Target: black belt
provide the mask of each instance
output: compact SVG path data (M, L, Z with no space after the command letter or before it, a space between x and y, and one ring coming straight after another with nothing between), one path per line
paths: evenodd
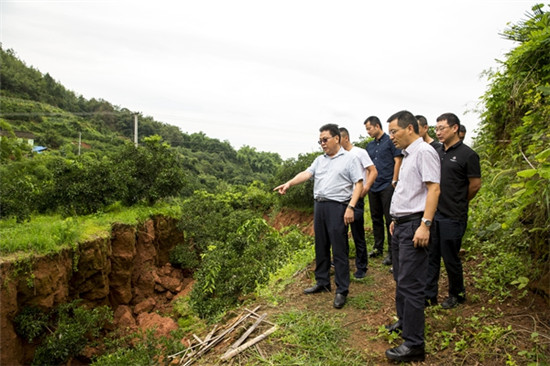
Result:
M422 218L424 213L422 212L418 212L420 213L416 213L404 216L398 217L392 217L392 221L396 224L401 224Z
M323 197L318 197L313 199L317 202L332 202L341 204L346 205L350 204L349 203L349 200L344 202L342 202L330 199Z

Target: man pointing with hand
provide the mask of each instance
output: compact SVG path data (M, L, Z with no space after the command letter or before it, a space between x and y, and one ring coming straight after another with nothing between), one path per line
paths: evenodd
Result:
M342 148L340 131L336 124L326 124L320 128L320 136L319 143L323 149L324 154L317 157L309 167L287 182L275 188L280 194L285 194L290 187L304 182L310 179L314 179L314 222L316 265L315 274L316 284L304 290L304 294L311 294L331 291L330 275L331 259L331 245L334 259L336 292L333 307L342 308L345 304L350 282L349 267L349 256L348 225L354 221L354 209L363 189L363 175L359 161L355 156Z

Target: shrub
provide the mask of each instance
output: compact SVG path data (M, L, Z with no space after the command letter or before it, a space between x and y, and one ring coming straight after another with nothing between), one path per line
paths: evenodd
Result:
M191 293L190 302L193 309L203 318L212 318L237 303L241 295L251 293L261 284L265 284L269 279L270 273L283 265L290 257L291 252L302 249L291 245L298 242L308 245L308 241L297 241L295 236L288 236L292 239L289 241L277 231L268 225L266 221L260 218L256 218L245 222L223 242L219 242L214 246L210 246L208 251L203 254L203 260L201 268L195 273L196 282Z
M43 313L36 309L32 308L23 309L15 318L16 332L30 342L36 339L39 344L34 355L33 365L56 365L61 364L78 355L91 339L97 338L105 323L112 320L112 312L106 305L90 310L78 306L81 300L76 300L70 303L62 304L48 314Z
M198 255L195 250L195 249L186 244L179 244L174 247L170 253L169 257L170 263L176 267L183 269L195 269L200 263Z

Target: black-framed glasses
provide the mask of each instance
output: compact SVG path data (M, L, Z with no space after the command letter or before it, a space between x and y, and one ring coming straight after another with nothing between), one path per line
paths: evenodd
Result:
M402 128L398 129L395 129L389 130L389 134L392 136L396 134L399 130L400 131L404 129Z
M320 145L324 143L326 144L328 140L332 139L334 137L331 137L327 138L323 138L318 140L318 144Z
M449 126L438 126L433 129L437 132L439 132L444 130L451 127Z

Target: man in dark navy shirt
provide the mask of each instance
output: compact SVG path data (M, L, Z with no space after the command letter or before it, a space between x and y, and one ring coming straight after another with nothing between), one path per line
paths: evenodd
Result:
M366 149L377 170L378 175L368 194L370 211L372 222L374 239L375 241L373 251L369 253L369 257L382 256L384 248L385 231L388 239L388 256L384 259L383 263L387 265L392 265L391 254L391 236L389 230L391 219L389 212L393 192L398 180L399 170L402 159L401 150L397 149L391 141L388 135L384 133L379 117L371 116L365 120L364 124L368 134L375 139L367 145Z
M446 113L437 118L436 134L442 145L438 150L441 160L441 191L434 221L435 234L429 247L430 255L426 293L426 306L437 304L438 284L440 269L440 260L443 258L449 281L448 296L441 305L446 309L450 309L465 301L466 297L464 284L462 263L459 254L462 239L467 225L469 201L474 198L481 186L481 171L478 154L462 142L458 134L460 126L460 122L457 116L451 113Z

